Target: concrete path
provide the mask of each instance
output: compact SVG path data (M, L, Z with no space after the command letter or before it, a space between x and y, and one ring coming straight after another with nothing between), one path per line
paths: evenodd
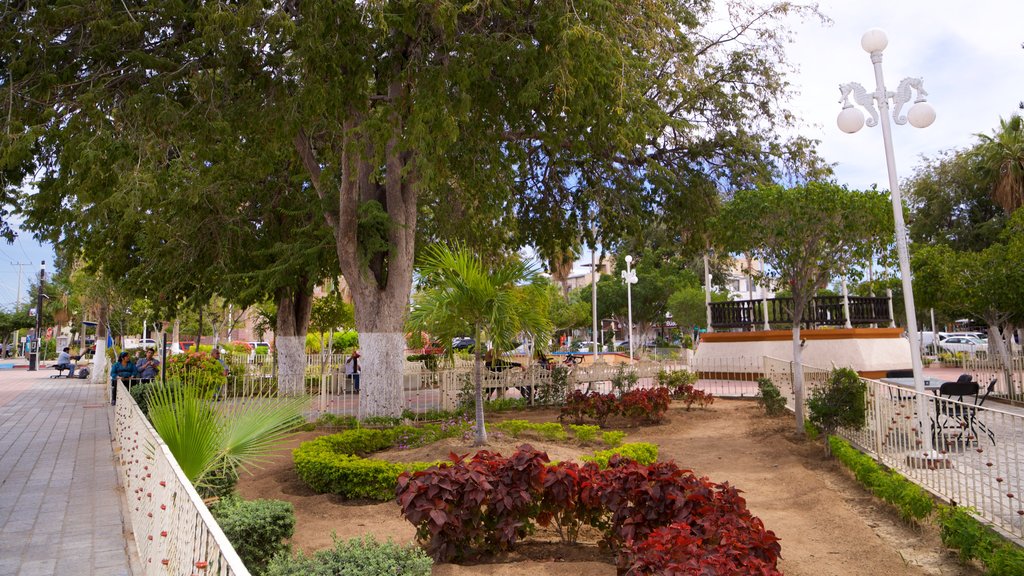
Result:
M115 467L111 436L112 408L106 398L104 387L79 379L49 379L54 370L45 368L35 372L16 370L0 370L0 576L91 575L132 575L128 544L129 531L122 513L122 496Z

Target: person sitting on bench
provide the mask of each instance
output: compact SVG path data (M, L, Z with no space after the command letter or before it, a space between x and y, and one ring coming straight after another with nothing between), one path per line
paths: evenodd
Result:
M71 356L69 352L69 348L65 346L57 358L56 363L53 367L59 370L69 370L68 378L73 378L77 366L72 361L76 361L80 359L80 356Z

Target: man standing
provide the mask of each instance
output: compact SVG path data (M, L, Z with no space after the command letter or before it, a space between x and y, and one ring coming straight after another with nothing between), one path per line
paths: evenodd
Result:
M346 378L352 380L353 389L356 394L358 394L360 389L360 371L361 371L358 360L360 356L357 349L355 349L345 363L345 368Z
M160 361L154 357L155 350L151 349L146 349L144 358L139 361L136 365L142 383L146 383L151 382L159 373Z

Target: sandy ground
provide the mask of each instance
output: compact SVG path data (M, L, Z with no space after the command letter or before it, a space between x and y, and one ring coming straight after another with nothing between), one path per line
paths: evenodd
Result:
M660 445L660 459L670 459L718 482L728 482L742 490L753 513L781 538L782 558L779 567L787 576L978 575L982 572L958 564L954 554L943 549L934 526L907 526L886 506L875 501L838 463L825 457L823 444L808 442L795 434L792 418L767 419L752 402L719 400L709 409L688 412L674 405L666 422L658 426L627 429L627 441L648 441ZM396 503L347 502L335 496L314 494L295 476L288 450L263 469L242 476L238 491L246 498L279 498L295 504L297 524L293 547L309 551L331 546L333 533L342 539L369 534L406 543L414 538L414 527L401 517ZM489 563L469 566L445 564L434 566L434 575L455 576L485 574L502 576L615 575L611 557L597 549L592 539L575 548L560 547L554 534L541 531L514 553ZM379 456L394 460L444 459L450 451L463 455L471 450L467 444L452 441L442 445ZM531 439L530 444L549 453L552 460L564 460L592 451L593 447L555 445ZM507 416L538 421L552 421L555 411L540 411ZM516 442L496 437L489 449L503 453L511 452ZM290 448L318 434L302 433L289 442Z

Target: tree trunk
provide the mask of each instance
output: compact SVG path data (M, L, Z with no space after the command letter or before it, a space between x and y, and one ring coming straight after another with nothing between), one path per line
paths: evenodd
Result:
M176 317L173 322L173 326L171 339L172 345L175 344L180 348L180 320Z
M989 323L988 329L989 337L989 348L996 347L996 354L999 359L1002 369L1003 377L1009 389L1012 389L1012 381L1013 371L1011 355L1007 348L1006 341L1004 341L1000 328L995 323Z
M484 410L484 402L482 390L482 361L481 350L482 346L474 345L474 365L475 399L476 433L475 435L474 446L485 446L487 443L487 436L485 427ZM481 334L478 326L474 331L474 341L480 344Z
M355 299L356 324L359 331L359 347L361 351L361 377L359 411L360 420L371 416L399 417L403 409L402 370L405 350L404 319L406 296L394 302L386 292L373 290L377 293L377 298L370 298L361 293Z
M96 349L93 360L92 375L91 381L94 383L105 384L109 382L109 376L107 368L106 346L108 334L107 328L108 306L107 302L101 302L98 309L96 341Z
M279 394L289 396L305 394L305 371L306 367L305 344L312 304L312 292L304 278L298 278L295 287L279 288L276 295L277 307L277 319L275 328Z
M798 434L804 434L804 382L802 364L802 348L800 334L800 319L794 313L792 335L793 333L793 375L792 375L794 394L794 404L796 419L796 428Z
M793 339L793 375L794 407L796 419L797 434L804 434L805 412L805 400L804 377L802 362L802 346L800 333L803 314L805 310L808 297L799 294L794 291L792 301L793 308L791 313L793 325L792 331Z

